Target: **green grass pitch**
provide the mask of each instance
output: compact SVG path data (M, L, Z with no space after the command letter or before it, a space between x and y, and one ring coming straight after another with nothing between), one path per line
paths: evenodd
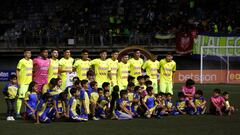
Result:
M5 115L6 107L4 99L1 92L0 97L0 135L38 135L36 134L47 135L49 134L54 135L69 135L73 134L88 135L105 135L109 134L118 135L169 135L209 135L207 134L216 135L235 135L239 134L240 122L240 115L239 110L232 116L222 116L224 117L208 115L200 116L168 116L161 119L136 119L128 121L105 120L84 122L79 123L69 122L56 122L49 124L44 124L36 125L28 121L18 120L14 122L7 122ZM204 91L204 96L209 99L212 93L212 90L216 87L226 91L230 92L231 103L238 109L240 105L240 85L196 85L197 89L200 89ZM174 99L176 99L176 93L179 91L182 84L175 84L174 88L175 90ZM4 83L0 83L0 88L4 87Z

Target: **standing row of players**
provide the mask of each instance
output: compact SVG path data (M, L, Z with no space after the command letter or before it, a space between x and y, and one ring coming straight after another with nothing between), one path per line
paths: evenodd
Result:
M71 108L75 111L78 107L81 112L75 113L70 113L70 109L62 109L69 115L63 114L75 120L75 116L81 115L76 119L87 120L90 113L89 106L90 105L89 100L93 97L96 104L99 99L95 92L95 96L91 96L92 90L91 82L96 81L98 86L103 88L103 93L109 93L108 95L113 94L114 88L118 90L114 91L118 94L120 89L125 91L120 92L120 98L123 92L128 95L126 90L131 86L137 86L141 89L139 93L144 96L137 96L145 101L139 104L147 110L139 112L144 112L144 116L151 117L155 109L149 109L145 103L149 101L153 105L155 106L155 94L163 95L168 93L172 95L173 93L172 89L173 85L173 74L176 69L176 63L171 59L173 58L171 54L167 54L165 58L158 62L155 56L145 62L140 58L141 54L139 50L134 50L134 57L128 60L128 54L125 54L120 62L118 60L118 52L113 50L111 58L107 59L107 51L104 50L100 52L100 58L92 60L88 59L88 51L84 49L81 53L81 59L75 59L71 58L71 54L69 49L64 49L64 57L58 60L58 50L54 49L50 52L52 57L48 60L48 49L42 48L40 51L40 56L31 60L31 50L24 50L24 58L20 60L17 66L16 76L18 85L19 88L15 89L10 85L4 93L15 93L12 91L17 90L17 99L16 103L17 111L17 117L21 117L20 113L22 102L33 98L34 100L33 107L25 102L26 108L30 109L30 115L36 116L36 106L38 103L39 108L43 107L41 115L47 116L46 106L49 106L47 110L51 110L50 114L54 114L58 115L57 103L53 104L54 108L51 107L52 100L55 101L59 98L63 98L66 93L68 98L62 102L62 106L66 108ZM76 71L77 80L83 80L78 82L79 87L80 88L71 90L71 86L75 86L71 83L71 75ZM122 119L122 114L115 112L113 116L119 119ZM6 100L9 107L13 105L14 100ZM149 79L145 79L142 75L142 70L146 70L147 78ZM45 99L49 99L49 105L41 105ZM36 92L35 96L29 96L28 91ZM120 100L115 100L114 94L109 101L115 102ZM127 112L135 112L133 107L131 111L121 108ZM92 113L92 119L98 119L94 115L96 113ZM110 86L109 90L104 89L105 85ZM6 97L15 97L11 94L6 94ZM160 84L158 84L158 79L159 73L160 71ZM32 86L30 87L33 82L35 91ZM125 106L126 102L120 102ZM14 119L11 113L10 119ZM115 110L113 106L118 103L115 103L111 108ZM150 99L144 97L148 95ZM196 113L196 107L193 112ZM74 90L77 92L74 95ZM84 99L85 104L81 99ZM160 85L160 92L158 89ZM130 100L134 98L129 97ZM65 89L65 93L61 93L64 91ZM83 89L86 92L82 92ZM41 121L46 121L42 119Z
M112 119L117 119L121 120L130 119L141 117L151 118L153 117L160 118L167 115L183 115L187 114L194 115L200 115L205 114L207 102L203 95L203 91L197 90L194 85L194 81L190 79L186 81L186 83L182 88L182 92L178 92L178 99L176 104L173 102L171 93L165 93L161 92L157 94L154 94L154 89L152 86L152 82L148 76L140 76L136 79L139 85L135 86L133 77L128 77L128 85L126 90L120 90L118 85L114 85L112 92L110 93L111 84L108 82L104 82L100 88L98 84L94 79L94 72L88 71L87 76L88 80L84 80L80 81L78 77L73 77L73 85L69 86L64 90L61 89L62 81L60 78L52 78L40 94L38 90L38 84L33 81L29 84L28 90L25 96L24 101L26 111L23 115L25 119L30 119L36 121L36 123L48 123L52 121L66 120L75 121L88 121L89 119L96 120L109 118ZM221 90L215 89L211 98L209 112L213 114L223 115L224 113L231 115L234 111L234 107L229 104L229 93L225 92L221 95ZM13 116L14 112L14 105L18 87L17 82L17 76L11 74L10 81L3 90L5 96L8 109L7 112L7 120L10 121L14 120Z
M118 85L120 90L126 90L128 84L128 80L129 74L135 78L134 84L137 85L137 78L142 75L144 69L149 77L153 84L153 90L156 95L159 91L159 85L160 87L160 91L164 93L169 93L173 94L172 90L173 86L173 74L176 69L176 63L172 59L172 54L167 54L165 59L162 59L160 62L156 60L156 57L151 57L153 58L144 62L140 57L141 53L140 50L134 50L134 57L130 59L129 58L128 54L124 54L122 59L118 62L118 51L112 51L112 57L107 60L107 50L100 51L100 58L90 60L88 56L88 50L82 50L81 55L81 59L77 59L75 60L71 57L71 53L69 49L64 49L64 57L58 60L58 49L51 49L51 58L48 58L48 48L40 48L40 55L32 60L31 59L31 50L24 50L24 57L19 62L16 70L17 80L19 88L17 93L16 108L16 113L17 117L21 117L20 112L23 100L26 94L30 83L33 81L37 84L37 92L42 93L43 88L46 87L52 78L61 78L62 82L61 89L64 90L67 86L71 85L71 80L71 76L75 71L77 77L81 80L87 80L87 73L89 70L93 70L95 75L94 79L100 87L105 82L109 82L111 87L110 92L111 94L112 88L116 85ZM160 86L158 83L158 77L160 71Z

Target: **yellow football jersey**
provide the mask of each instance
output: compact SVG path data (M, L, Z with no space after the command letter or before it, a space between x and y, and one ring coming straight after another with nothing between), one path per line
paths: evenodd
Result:
M141 70L143 63L143 59L139 58L140 59L136 60L133 58L132 58L128 61L130 65L130 75L134 77L135 77L135 79L139 76L143 75L142 74L142 70Z
M176 70L176 63L172 60L171 62L167 62L166 59L162 59L159 63L160 69L160 79L161 81L172 82L172 78L173 72L177 71Z
M113 61L110 57L109 59L107 59L108 64L110 69L111 78L111 82L112 81L114 85L117 85L117 74L118 64L118 60Z
M33 67L33 63L31 59L27 60L24 58L20 60L17 66L17 68L19 71L18 81L19 85L27 84L31 84L29 83L32 82L32 77Z
M54 60L55 59L50 59L50 63L48 71L48 81L49 83L52 78L57 78L58 77L58 73L59 61L58 59Z
M143 65L142 69L143 68L145 71L146 69L146 73L150 78L151 79L157 79L158 72L159 66L159 62L157 60L153 62L152 60L147 60Z
M91 61L90 64L91 65L93 65L95 70L96 80L96 82L98 82L100 86L103 82L109 82L109 78L108 73L110 70L110 68L107 61L106 60L104 61L100 59L95 59Z
M127 85L128 85L128 81L129 69L130 68L129 63L123 64L125 63L121 62L119 63L118 64L117 79L119 87L121 88L119 89L126 89Z
M85 61L81 59L77 60L76 60L74 64L74 68L76 68L77 75L81 81L82 80L87 79L87 73L90 67L90 61L88 60Z

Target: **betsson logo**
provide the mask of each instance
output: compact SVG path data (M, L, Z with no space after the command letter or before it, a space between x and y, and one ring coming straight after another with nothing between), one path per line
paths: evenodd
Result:
M192 79L196 81L200 81L201 77L199 74L192 74L194 73L188 74L183 74L179 73L178 78L179 81L184 82L188 79ZM204 81L217 81L217 75L215 74L205 74L202 76L203 80Z

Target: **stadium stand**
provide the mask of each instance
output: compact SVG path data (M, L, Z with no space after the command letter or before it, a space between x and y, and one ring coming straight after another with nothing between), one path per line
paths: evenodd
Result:
M46 46L51 47L64 47L67 45L82 48L86 47L107 48L113 48L111 47L120 48L129 45L141 45L153 48L159 48L167 51L175 49L175 33L182 32L197 31L198 33L207 32L229 34L240 34L239 22L240 14L239 2L238 0L226 1L228 0L140 0L136 1L120 0L70 0L66 1L62 0L2 0L0 6L1 10L0 31L0 46L6 51L14 47L17 48Z

